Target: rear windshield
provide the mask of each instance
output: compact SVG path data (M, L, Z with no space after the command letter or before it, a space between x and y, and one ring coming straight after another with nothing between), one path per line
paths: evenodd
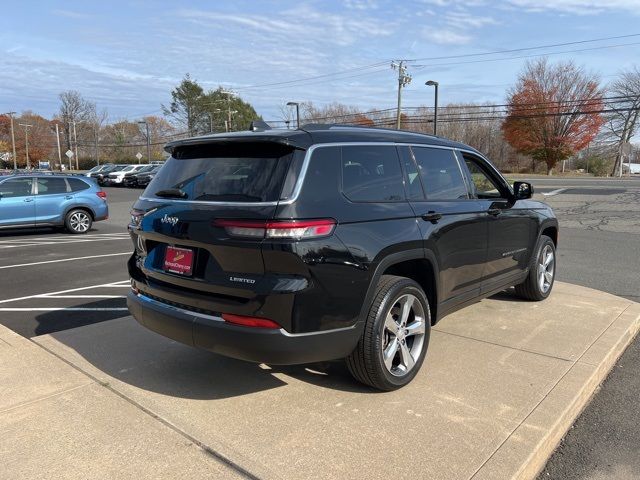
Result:
M148 197L171 198L206 201L253 202L267 202L280 200L283 189L283 185L296 151L292 147L275 143L262 142L258 143L231 143L184 147L178 150L163 165L145 191L144 195Z

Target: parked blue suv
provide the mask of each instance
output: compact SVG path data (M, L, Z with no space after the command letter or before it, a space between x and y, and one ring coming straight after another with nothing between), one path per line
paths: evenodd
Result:
M24 228L64 226L70 233L81 234L89 231L93 222L108 219L108 207L105 192L92 179L74 176L36 174L32 175L14 175L0 178L0 229L9 228Z

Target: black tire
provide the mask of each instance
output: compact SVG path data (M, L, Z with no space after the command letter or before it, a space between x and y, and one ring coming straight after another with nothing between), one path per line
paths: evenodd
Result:
M551 238L545 235L541 235L537 243L535 251L530 260L528 276L524 282L515 286L516 295L524 299L534 301L541 301L545 299L550 295L555 279L557 261L555 245ZM548 277L543 272L544 280L540 279L541 271L541 266L546 260L542 258L546 252L551 252L552 256L551 264L551 272L547 271L550 275L550 282Z
M65 227L69 233L76 234L84 234L88 232L91 228L92 224L92 217L90 213L85 210L79 209L73 209L68 212L65 218Z
M391 391L405 386L415 377L423 362L428 348L431 326L431 318L428 300L420 285L408 278L388 275L383 275L378 283L375 295L367 317L362 336L355 349L346 360L349 371L358 381L382 391ZM398 329L401 340L389 331L385 323L389 314L394 319L403 299L411 299L413 296L413 307L408 316L412 323L405 318L406 325ZM408 352L414 364L407 371L403 370L403 353ZM421 317L424 325L424 333L408 334L409 330L419 325L418 317ZM390 370L383 358L385 346L388 352L394 351ZM397 341L397 350L393 350L391 343ZM417 354L415 359L411 353L415 349ZM417 299L420 305L414 305ZM397 365L393 366L397 360Z

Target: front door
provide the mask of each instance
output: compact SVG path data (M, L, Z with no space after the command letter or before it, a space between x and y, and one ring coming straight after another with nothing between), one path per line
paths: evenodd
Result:
M520 207L519 202L514 203L508 186L504 180L484 159L470 153L461 152L464 161L464 165L472 187L472 193L479 203L488 220L488 240L487 259L482 290L486 292L502 286L524 274L528 264L533 246L531 240L536 227L533 219L527 209Z
M0 227L17 226L33 226L35 215L35 204L33 192L32 178L28 177L20 177L7 180L0 184Z

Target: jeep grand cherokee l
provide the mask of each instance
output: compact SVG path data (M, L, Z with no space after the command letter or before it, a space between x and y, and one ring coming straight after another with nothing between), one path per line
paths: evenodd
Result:
M325 125L303 127L296 130L263 130L200 137L168 143L169 159L135 204L129 229L136 249L128 264L132 288L127 300L131 313L145 327L183 343L244 360L276 364L297 364L345 358L355 378L380 390L392 390L409 383L424 361L432 325L449 313L509 287L528 300L542 300L550 294L554 280L558 222L549 206L531 199L532 186L518 181L511 187L486 158L468 146L433 136L390 130Z

